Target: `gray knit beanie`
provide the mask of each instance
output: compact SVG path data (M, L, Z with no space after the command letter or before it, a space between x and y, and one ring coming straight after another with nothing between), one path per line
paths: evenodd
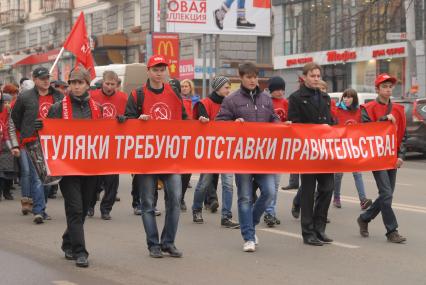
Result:
M230 84L230 80L226 77L222 76L218 76L214 78L211 83L211 87L212 87L214 91L217 91L227 83Z

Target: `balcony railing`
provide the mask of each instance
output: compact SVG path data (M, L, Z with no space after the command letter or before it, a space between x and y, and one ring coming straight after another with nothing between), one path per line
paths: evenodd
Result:
M62 13L68 11L70 8L71 10L71 2L68 0L42 0L43 2L43 12L46 13L50 14L55 13Z
M6 28L16 26L20 26L24 24L25 16L25 10L23 9L11 9L0 13L0 25L2 28Z

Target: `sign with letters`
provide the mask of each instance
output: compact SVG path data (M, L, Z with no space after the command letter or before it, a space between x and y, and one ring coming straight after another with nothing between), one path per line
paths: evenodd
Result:
M329 173L379 170L396 168L397 156L396 127L389 122L381 122L342 126L298 124L287 125L279 123L221 122L202 123L197 121L151 121L129 120L120 125L116 120L70 120L48 119L44 121L44 127L39 133L44 155L50 174L54 176L73 175L91 175L137 173L301 173Z

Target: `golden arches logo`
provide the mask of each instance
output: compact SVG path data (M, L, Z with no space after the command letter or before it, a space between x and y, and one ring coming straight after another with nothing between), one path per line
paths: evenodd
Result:
M174 57L174 51L173 46L171 41L161 41L158 46L157 54L161 55ZM170 54L167 52L170 51ZM160 52L163 51L163 53Z

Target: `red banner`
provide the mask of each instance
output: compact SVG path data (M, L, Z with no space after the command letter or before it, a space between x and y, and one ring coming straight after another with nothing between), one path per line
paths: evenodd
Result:
M152 44L153 54L158 55L163 55L170 62L168 67L170 76L172 78L179 78L179 34L170 34L152 33Z
M46 119L39 135L48 167L52 175L87 175L133 173L280 173L284 172L297 173L327 173L378 170L394 168L396 164L395 126L388 122L361 124L350 126L309 125L299 124L290 125L267 123L212 122L205 124L195 121L150 121L130 120L121 125L114 120L66 120Z
M253 7L260 8L271 8L271 0L253 0Z
M195 68L194 65L194 59L190 59L186 60L180 60L179 67L179 76L180 80L188 79L193 80L195 75L194 72Z

